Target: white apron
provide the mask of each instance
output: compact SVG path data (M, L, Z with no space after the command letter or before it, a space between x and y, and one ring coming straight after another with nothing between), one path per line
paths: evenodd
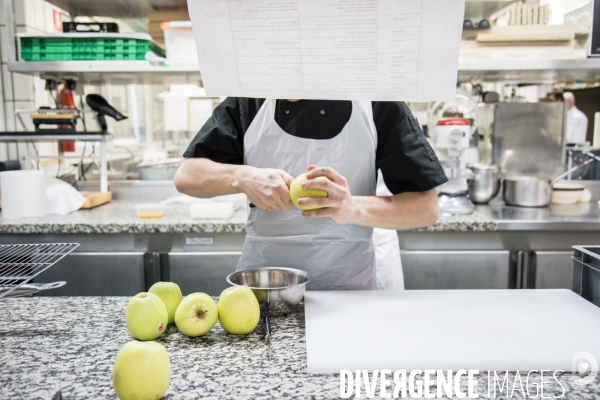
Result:
M377 289L372 228L351 224L339 225L328 218L304 218L297 207L288 212L269 212L254 208L250 212L246 238L237 270L261 267L289 267L308 271L312 280L308 286L308 290L344 290ZM330 166L347 179L351 194L359 196L375 196L376 184L375 155L377 143L377 137L373 119L371 102L352 102L352 112L350 120L336 137L327 140L307 139L292 136L280 128L274 118L276 100L267 99L252 122L244 137L244 164L260 168L274 168L284 170L294 177L306 172L308 165Z
M398 235L396 230L383 229L375 228L373 232L373 241L375 246L376 268L376 272L378 288L382 290L404 290L403 270L400 255L400 249ZM380 172L377 182L377 196L391 196L392 194L386 186Z

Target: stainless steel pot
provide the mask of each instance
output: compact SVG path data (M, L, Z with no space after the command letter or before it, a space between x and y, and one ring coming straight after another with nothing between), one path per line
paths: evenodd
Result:
M545 207L550 203L552 192L552 184L550 180L531 176L517 176L504 178L503 183L503 200L508 205L527 207Z
M468 190L469 196L474 203L479 204L485 204L496 197L500 189L501 177L501 171L500 167L496 165L475 164L466 166L473 172L474 176L468 179Z
M544 207L551 203L552 193L554 183L566 177L578 169L600 159L591 153L585 153L591 158L579 164L551 180L547 179L529 176L517 176L505 177L503 181L503 198L506 204L510 205L526 207Z
M227 276L227 282L233 285L244 285L250 287L258 300L262 317L277 317L286 315L292 312L302 299L305 291L306 286L310 281L309 275L304 271L291 268L258 268L253 269L237 271Z

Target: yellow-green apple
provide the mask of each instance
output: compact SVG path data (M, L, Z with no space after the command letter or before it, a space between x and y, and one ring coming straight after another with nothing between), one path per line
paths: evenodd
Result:
M298 199L303 198L321 198L328 197L328 193L326 191L319 189L312 189L306 190L302 188L302 183L307 181L306 174L304 173L295 178L292 183L290 187L290 196L293 203L296 207L302 210L313 210L323 208L316 206L303 206L298 204ZM323 179L328 179L325 177L317 177L316 180Z
M160 399L169 387L171 376L171 370L169 357L164 345L152 341L148 342L130 341L123 346L117 355L114 364L112 377L115 390L120 400Z
M232 334L247 334L253 331L259 322L260 316L260 310L258 301L251 289L245 286L233 286L222 291L218 303L219 320L220 324L224 330Z
M168 316L168 323L170 324L174 322L174 318L176 310L178 306L182 300L182 293L179 286L175 283L171 282L157 282L151 286L148 292L157 295L161 300L167 308Z
M131 298L127 306L125 319L127 328L134 338L145 341L155 339L163 334L168 324L168 313L165 306L158 296L152 293L142 292Z
M175 313L175 322L178 329L184 334L191 337L195 337L203 335L210 331L216 323L218 316L218 309L214 300L208 295L204 293L193 293L183 298Z

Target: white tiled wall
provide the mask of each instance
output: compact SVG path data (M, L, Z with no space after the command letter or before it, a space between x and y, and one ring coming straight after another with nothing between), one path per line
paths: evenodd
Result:
M30 109L44 105L53 106L50 96L43 91L44 83L39 78L21 74L8 72L7 63L9 59L7 33L4 16L3 0L0 0L0 58L1 62L0 77L1 82L0 89L0 113L0 130L15 130L20 131L24 130L14 114L15 109L22 108ZM54 33L53 10L62 11L44 0L13 0L13 6L18 32L37 33ZM0 144L0 160L4 160L8 157L16 157L16 146ZM28 116L22 116L28 129L34 128Z

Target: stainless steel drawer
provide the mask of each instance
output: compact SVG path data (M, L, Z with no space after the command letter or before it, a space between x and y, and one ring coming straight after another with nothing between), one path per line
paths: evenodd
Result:
M55 265L35 278L33 282L67 281L66 285L61 288L40 292L39 295L54 296L132 296L140 292L145 291L144 252L116 252L84 253L72 253Z
M546 289L559 288L572 289L573 283L573 261L571 258L573 255L573 251L533 251L534 276L533 280L535 289Z
M401 255L406 289L505 289L510 288L510 251L402 251Z
M167 279L178 284L180 287L184 296L194 292L201 292L216 296L220 294L222 290L230 286L226 281L226 276L235 271L242 252L235 252L174 252L168 253L168 259L166 263L161 260L161 274L163 279Z

